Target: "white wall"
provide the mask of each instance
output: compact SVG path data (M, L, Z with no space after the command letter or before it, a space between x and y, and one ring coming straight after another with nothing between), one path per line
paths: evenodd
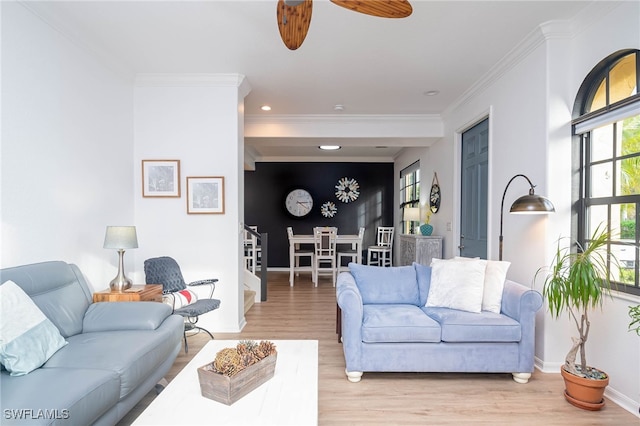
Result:
M441 187L441 191L450 203L443 203L440 210L436 214L432 214L430 218L430 224L434 227L433 235L444 236L443 249L443 253L445 258L451 257L450 252L451 239L452 232L447 230L447 222L451 222L451 212L450 212L452 188L448 185L443 186L443 182L440 175L441 167L433 163L434 159L438 157L433 154L434 147L426 147L422 148L412 148L404 149L394 161L394 176L399 179L400 172L405 168L419 160L420 162L420 177L421 195L420 199L421 219L420 224L425 223L426 218L426 214L429 208L429 195L434 173L438 173L438 181ZM394 225L399 229L399 225L402 220L402 210L397 207L394 217ZM400 202L398 186L396 185L394 206L399 206ZM398 264L400 257L399 250L395 250L394 255L394 262ZM399 247L398 243L393 247Z
M612 299L606 301L603 311L596 311L591 317L591 327L587 350L588 362L606 371L610 376L610 383L606 394L636 414L640 408L640 338L635 334L626 331L630 320L627 314L628 306L640 304L640 297L619 294ZM598 62L617 50L631 48L640 49L640 2L623 2L620 6L610 11L605 5L600 11L590 15L581 16L575 23L577 35L571 41L569 48L572 66L569 70L571 105L584 78ZM593 16L599 17L594 21Z
M397 169L406 165L409 157L424 160L426 173L421 176L423 188L427 188L433 170L437 171L443 194L441 211L433 217L437 231L450 220L453 224L453 232L436 232L445 236L445 257L456 255L459 236L459 213L460 133L484 117L490 116L489 200L489 259L497 259L501 199L505 186L511 177L520 173L527 175L536 186L536 193L548 196L554 203L557 213L547 216L514 216L504 213L504 259L512 262L508 277L525 285L541 289L541 283L532 282L536 271L551 261L554 243L561 234L566 236L570 234L571 182L570 156L571 140L571 111L578 88L588 73L600 60L619 49L640 47L640 2L625 2L618 4L597 2L572 22L554 22L546 24L533 33L443 115L445 135L442 140L419 152L410 149L396 160ZM640 338L626 331L628 323L627 306L639 303L640 297L617 296L605 304L604 310L593 314L590 340L587 345L588 362L608 372L611 377L607 395L636 415L640 404ZM575 334L569 319L553 320L544 306L538 314L536 340L537 367L549 372L557 372L570 346L570 336ZM505 201L505 209L529 189L526 180L519 178L509 187Z
M149 257L171 256L179 263L187 282L214 277L220 279L214 296L222 301L221 308L201 317L199 324L214 332L238 332L244 324L242 275L241 266L242 219L243 215L242 158L240 153L242 134L242 106L247 84L242 76L172 75L140 75L135 90L135 214L139 242L137 275L143 280L142 262ZM141 192L141 161L147 159L177 159L181 161L181 176L182 196L178 198L143 198ZM186 177L224 176L224 214L204 215L187 213L187 198Z
M171 254L180 262L188 281L215 276L220 280L215 296L223 300L221 309L203 319L201 324L215 331L239 332L244 323L240 252L240 220L243 216L243 107L248 85L240 75L210 76L173 76L173 83L151 79L134 90L133 81L127 81L110 71L112 64L101 63L63 30L43 21L21 3L2 2L2 175L1 208L2 218L0 266L4 267L49 260L61 260L78 264L95 291L105 288L117 272L117 253L102 248L106 225L136 225L140 248L126 251L125 270L135 283L144 283L143 260L149 257ZM182 197L175 199L141 198L141 159L175 159L182 161ZM186 176L225 176L225 215L186 215Z
M119 78L66 37L35 16L21 4L13 2L1 2L2 14L2 106L1 177L2 217L0 267L50 260L63 260L78 264L95 290L106 288L117 271L117 256L115 251L102 249L106 225L130 225L134 220L133 190L133 93L132 84ZM126 261L134 261L133 251L127 253Z

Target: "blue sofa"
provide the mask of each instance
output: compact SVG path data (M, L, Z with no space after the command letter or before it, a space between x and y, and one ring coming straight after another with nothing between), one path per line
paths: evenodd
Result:
M154 387L170 369L180 349L183 330L183 318L172 314L169 305L150 302L115 302L92 303L92 294L78 266L59 261L53 261L9 268L0 270L0 281L3 286L10 280L19 286L55 326L67 343L50 357L41 367L23 375L11 375L3 367L0 384L0 410L3 424L29 424L114 425Z
M337 279L337 300L341 313L341 331L347 378L352 382L359 382L364 372L457 372L512 373L516 383L527 383L534 368L535 313L543 305L540 293L508 280L504 284L500 312L470 312L442 307L426 307L432 268L413 263L413 266L369 269L375 267L350 264L351 272L342 272Z

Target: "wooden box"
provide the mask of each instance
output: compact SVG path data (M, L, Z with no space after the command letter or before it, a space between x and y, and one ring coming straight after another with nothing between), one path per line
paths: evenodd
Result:
M230 405L237 401L250 392L273 377L275 370L277 354L274 354L267 357L230 377L204 368L208 366L198 367L198 374L202 396L225 404Z

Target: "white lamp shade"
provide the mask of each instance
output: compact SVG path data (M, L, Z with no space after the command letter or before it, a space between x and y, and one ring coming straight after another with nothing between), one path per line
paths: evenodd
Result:
M108 249L127 249L138 248L137 234L135 226L107 226L103 248Z
M404 209L404 213L403 215L404 221L420 221L420 208L416 207L405 207Z

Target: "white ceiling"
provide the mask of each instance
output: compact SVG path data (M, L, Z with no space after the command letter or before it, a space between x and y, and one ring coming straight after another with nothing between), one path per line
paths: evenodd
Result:
M120 71L130 75L137 73L237 73L245 75L252 89L244 103L248 121L252 116L345 115L398 115L439 114L455 101L542 22L570 18L590 2L580 1L450 1L410 0L414 13L406 19L385 19L355 13L324 0L314 0L310 30L302 46L296 51L289 51L280 40L276 20L276 0L210 0L206 1L64 1L27 2L28 6L90 49ZM390 159L404 147L415 143L399 138L369 139L340 139L341 151L323 154L316 147L322 142L330 143L331 139L250 137L245 141L256 156L296 160L319 156L376 159ZM259 110L262 104L272 105L272 111L266 113ZM345 105L342 113L333 111L336 104ZM425 96L430 89L440 91L436 96Z

